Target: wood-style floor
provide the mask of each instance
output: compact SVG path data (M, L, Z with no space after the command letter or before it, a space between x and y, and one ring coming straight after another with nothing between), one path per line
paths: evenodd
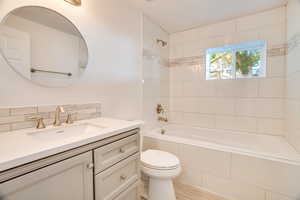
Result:
M177 200L228 200L224 198L214 194L207 192L191 186L178 183L175 183L175 188Z

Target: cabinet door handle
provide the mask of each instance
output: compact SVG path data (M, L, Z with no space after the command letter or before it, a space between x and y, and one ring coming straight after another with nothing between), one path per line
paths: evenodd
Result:
M89 163L88 165L87 163L87 168L89 169L93 169L94 168L94 164L93 163Z
M125 150L122 148L120 148L119 152L121 153L125 153Z
M127 176L125 175L121 175L120 178L122 180L126 180L127 178Z

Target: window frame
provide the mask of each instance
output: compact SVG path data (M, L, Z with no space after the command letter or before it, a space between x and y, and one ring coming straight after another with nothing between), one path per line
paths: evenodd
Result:
M253 42L239 43L231 45L227 45L219 47L206 49L205 54L205 80L231 80L242 79L257 78L261 78L266 77L267 69L267 42L265 41L251 41ZM260 75L259 76L255 76L243 77L237 76L236 65L236 53L239 51L254 50L258 49L261 51L261 60L260 58L261 65L260 69L262 70ZM210 69L211 65L210 60L210 55L214 53L221 53L224 52L232 52L233 60L233 64L232 74L233 72L232 78L211 78L210 75Z

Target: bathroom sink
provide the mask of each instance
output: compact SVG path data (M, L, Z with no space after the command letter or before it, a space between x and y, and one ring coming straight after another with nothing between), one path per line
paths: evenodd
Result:
M51 139L49 140L56 139L63 139L71 137L77 137L75 136L85 135L98 132L106 128L106 127L99 126L91 124L85 123L87 124L82 124L67 126L58 127L52 128L45 130L40 130L33 132L28 133L28 135L32 136L33 139L44 140L46 140Z

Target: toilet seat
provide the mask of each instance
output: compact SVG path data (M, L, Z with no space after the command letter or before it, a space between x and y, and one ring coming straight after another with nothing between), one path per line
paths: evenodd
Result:
M143 173L149 177L149 190L148 192L149 200L176 200L176 197L173 185L173 179L179 175L181 171L181 167L178 158L174 155L170 153L156 150L148 150L143 152L141 156L141 168Z
M141 162L143 166L150 169L159 170L174 170L178 168L180 168L180 163L177 157L170 153L157 150L148 150L144 152L143 152L141 156Z

